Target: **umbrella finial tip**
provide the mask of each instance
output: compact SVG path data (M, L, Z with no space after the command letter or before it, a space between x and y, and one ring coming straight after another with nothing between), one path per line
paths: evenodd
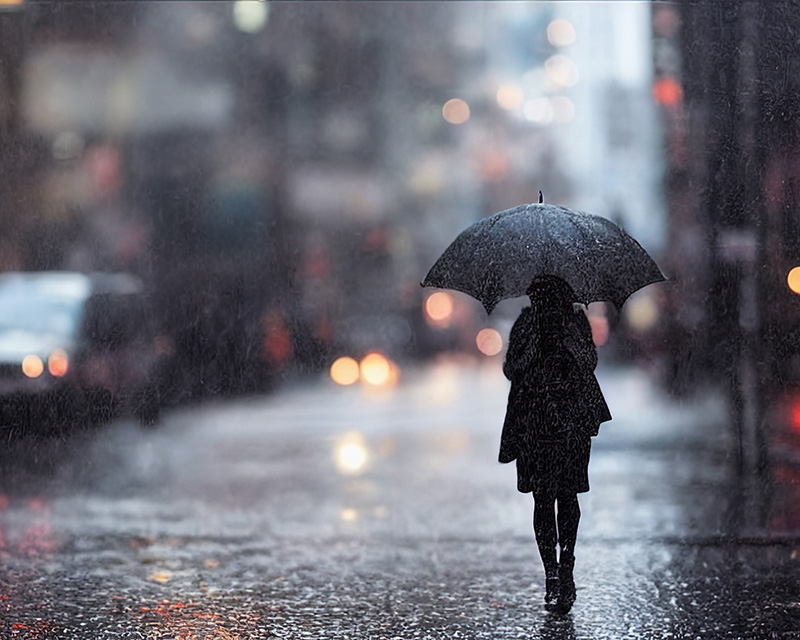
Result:
M544 202L543 198L543 194L541 190L539 190L538 195L538 201L540 204Z

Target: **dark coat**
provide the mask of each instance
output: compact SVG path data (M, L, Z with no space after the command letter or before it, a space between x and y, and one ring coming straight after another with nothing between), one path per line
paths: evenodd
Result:
M529 446L532 441L562 440L572 437L588 437L597 435L600 423L611 420L611 415L594 373L597 362L597 351L592 339L591 328L585 313L582 309L569 310L545 309L535 314L531 307L525 307L512 328L503 371L511 383L506 415L503 427L499 457L500 462L507 463L517 459L521 447Z

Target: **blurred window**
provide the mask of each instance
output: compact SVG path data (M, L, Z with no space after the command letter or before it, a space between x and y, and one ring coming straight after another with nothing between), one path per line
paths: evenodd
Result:
M69 336L75 333L80 320L83 302L81 298L56 296L29 290L21 286L12 285L8 286L0 286L0 329L7 330L15 329L37 333Z

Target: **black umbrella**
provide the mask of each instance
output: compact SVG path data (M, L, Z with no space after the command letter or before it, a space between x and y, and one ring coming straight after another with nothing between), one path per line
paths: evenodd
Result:
M634 238L606 218L540 202L523 205L494 214L475 223L466 229L451 243L429 271L421 285L462 291L478 299L489 314L500 300L524 295L533 278L546 275L557 276L571 285L581 302L610 301L619 309L632 293L646 285L667 279L654 261Z

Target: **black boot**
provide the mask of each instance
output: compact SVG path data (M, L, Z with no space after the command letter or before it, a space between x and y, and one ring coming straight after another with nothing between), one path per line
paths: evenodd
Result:
M558 565L557 565L545 571L546 581L545 585L546 589L545 596L545 608L550 611L555 610L556 604L560 591L560 585Z
M562 553L558 569L559 589L558 597L555 605L554 610L560 613L565 613L569 612L576 598L576 590L573 575L574 563L575 559L572 553L567 554Z

